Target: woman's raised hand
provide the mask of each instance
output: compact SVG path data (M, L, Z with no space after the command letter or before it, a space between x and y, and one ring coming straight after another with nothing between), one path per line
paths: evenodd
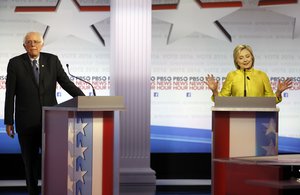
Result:
M206 78L205 84L206 82L206 84L213 93L215 97L216 96L218 95L218 82L213 75L214 74L208 74Z

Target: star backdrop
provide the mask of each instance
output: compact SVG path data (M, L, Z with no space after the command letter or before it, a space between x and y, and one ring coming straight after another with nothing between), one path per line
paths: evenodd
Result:
M273 89L276 90L278 80L290 77L294 80L293 88L283 94L283 102L279 104L279 151L300 152L300 124L296 122L299 118L300 100L300 73L299 22L298 1L291 0L285 3L269 0L237 1L226 0L153 0L152 23L152 70L151 81L151 142L152 152L211 152L211 108L213 104L210 99L211 93L204 83L205 75L214 74L220 81L224 81L227 72L234 69L232 51L237 44L248 44L253 47L255 58L255 68L265 71L269 76ZM77 0L43 0L37 1L24 0L20 1L0 1L0 102L0 141L0 153L12 153L19 152L17 138L13 140L8 138L5 133L5 128L3 124L6 68L9 59L24 52L22 44L24 34L29 31L39 31L44 35L45 41L44 52L50 52L59 56L64 67L69 64L71 73L93 83L97 95L109 95L110 79L109 71L110 59L110 9L108 0L93 1ZM75 84L81 88L86 95L93 95L90 86L78 80L71 78ZM59 103L72 98L57 85L57 96ZM272 134L270 128L267 133ZM13 147L6 147L9 143Z
M59 1L55 8L56 8L53 13L52 11L46 12L42 9L38 9L34 12L25 12L21 10L14 13L19 14L26 18L36 21L47 26L44 33L47 41L46 43L49 44L59 40L63 40L67 36L75 36L75 37L89 42L94 44L99 45L101 39L98 35L99 32L94 30L91 26L106 19L109 17L109 11L79 11L78 8L73 0L66 0L62 1Z

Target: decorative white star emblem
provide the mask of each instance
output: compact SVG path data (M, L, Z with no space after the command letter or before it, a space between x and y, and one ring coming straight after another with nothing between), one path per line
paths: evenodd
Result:
M84 159L85 159L84 152L89 148L87 147L75 147L75 154L76 158L80 156L81 157Z
M217 39L224 40L228 41L228 37L218 28L215 22L225 16L235 11L240 8L201 8L195 0L181 0L178 5L177 10L172 10L154 11L153 16L158 19L171 23L171 27L168 38L167 42L168 44L177 40L185 37L195 32L199 32L203 34Z
M263 149L266 150L266 156L277 155L277 151L276 147L273 142L273 140L271 140L268 146L262 146Z
M265 123L261 124L265 127L266 127L266 131L265 135L267 135L271 133L277 134L276 133L276 124L273 118L270 118L270 119L269 123Z
M69 155L70 153L69 163L71 163L72 163L73 166L73 164L72 162L74 157L75 158L76 158L80 156L80 158L81 156L84 160L85 158L84 152L89 148L87 147L76 147L74 143L69 142L68 145L69 143ZM70 165L71 165L71 164L68 164Z
M73 122L74 124L74 119L69 119L68 126L68 141L72 142L73 144L74 140L74 129Z
M85 134L84 128L89 124L87 123L82 123L82 118L78 118L74 119L75 118L71 118L69 119L68 128L68 151L69 149L68 156L68 194L72 194L73 191L74 193L74 182L77 182L79 179L84 185L84 175L88 172L86 171L75 171L75 159L76 159L80 156L85 161L85 157L84 152L89 148L85 147L76 147L76 143L74 139L78 133L82 133L84 136Z
M69 195L73 195L74 187L74 174L73 176L74 167L68 166L68 174L69 172L68 177L67 183L68 189L68 195L71 194Z
M84 128L87 126L88 123L82 123L82 119L78 120L81 122L76 122L75 125L75 135L79 134L77 133L82 133L84 136L85 134Z
M68 150L69 148L68 157L68 164L69 166L73 166L75 164L73 163L74 157L74 152L72 151L74 151L73 147L74 149L74 144L69 141L68 144Z
M75 174L74 181L77 181L75 182L80 181L84 184L85 184L84 175L88 172L86 171L76 171Z
M31 19L47 25L49 28L46 33L45 39L46 45L53 42L58 41L67 36L72 35L78 38L88 41L92 43L97 44L101 43L101 40L93 30L92 25L98 22L102 21L110 16L110 12L80 12L76 7L73 0L61 0L59 4L56 12L37 12L33 14L19 13Z

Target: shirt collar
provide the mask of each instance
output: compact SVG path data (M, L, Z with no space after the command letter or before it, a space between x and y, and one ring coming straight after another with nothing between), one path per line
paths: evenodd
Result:
M38 57L34 59L34 58L29 57L29 58L32 64L33 60L34 60L38 61L36 62L39 63L39 60L40 56L38 56Z
M254 68L252 66L250 69L246 69L246 72L249 73L253 72ZM244 70L242 69L237 69L241 72L244 72Z

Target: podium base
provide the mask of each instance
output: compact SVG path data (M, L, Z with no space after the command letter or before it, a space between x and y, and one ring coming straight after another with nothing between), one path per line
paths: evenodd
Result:
M155 171L154 171L150 168L120 168L120 185L130 185L147 184L151 184L155 185L156 184L156 180Z

